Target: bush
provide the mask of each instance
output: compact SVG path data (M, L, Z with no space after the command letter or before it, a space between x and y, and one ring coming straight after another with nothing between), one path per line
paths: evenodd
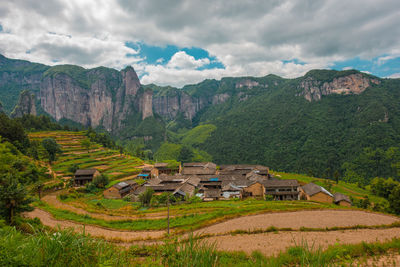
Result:
M265 198L266 201L273 201L274 199L275 198L271 195L266 195Z
M68 194L64 193L62 194L60 194L59 197L61 200L66 200L68 198Z
M103 174L101 174L101 175L94 178L92 182L95 187L104 189L109 182L109 179L107 175Z
M152 197L154 193L154 190L150 188L147 188L146 191L139 195L139 201L140 201L142 206L149 206L151 202Z

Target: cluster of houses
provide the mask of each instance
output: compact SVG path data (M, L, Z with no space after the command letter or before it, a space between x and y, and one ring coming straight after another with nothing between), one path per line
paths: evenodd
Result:
M324 188L313 183L301 185L297 180L291 179L278 179L269 173L269 168L261 165L222 165L217 168L217 165L211 162L196 162L194 163L185 163L181 166L170 166L166 163L157 163L151 168L143 168L138 177L144 179L145 183L141 185L132 180L120 182L107 189L103 193L105 198L119 198L130 197L133 201L137 201L140 194L151 188L155 194L169 193L179 198L191 197L196 195L205 201L220 200L234 198L268 198L274 200L306 200L330 203L334 203L345 206L351 206L351 202L348 196L338 193L332 194ZM91 180L88 176L89 172L97 175L97 170L78 170L75 176L75 185L81 185Z

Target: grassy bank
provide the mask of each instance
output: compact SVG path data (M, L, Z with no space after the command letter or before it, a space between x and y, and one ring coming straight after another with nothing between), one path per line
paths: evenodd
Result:
M294 246L274 257L266 257L256 251L249 255L242 252L225 252L217 251L217 246L192 237L186 242L179 242L175 240L167 241L163 244L151 246L132 246L128 249L112 245L105 242L93 239L88 236L67 231L48 232L36 230L33 234L24 234L12 227L2 226L0 230L0 266L7 266L267 266L346 266L352 264L361 264L372 257L378 257L387 253L398 254L400 250L400 239L393 239L387 242L365 243L350 245L333 245L324 250L311 244L303 242ZM390 262L386 264L394 264Z

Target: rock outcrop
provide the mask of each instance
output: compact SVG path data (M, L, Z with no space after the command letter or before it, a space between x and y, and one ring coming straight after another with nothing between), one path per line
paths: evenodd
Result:
M44 77L40 87L40 102L43 109L57 120L64 118L78 122L84 125L95 127L100 126L109 131L117 130L121 126L121 122L130 114L134 112L142 112L141 107L148 107L148 102L152 97L147 94L142 95L142 99L137 100L140 87L140 83L135 71L131 66L119 72L114 70L103 68L98 68L81 73L91 84L83 84L66 73L53 73ZM152 110L147 108L145 111L145 116L152 116Z
M304 96L308 101L317 101L321 99L323 95L336 94L359 94L363 92L372 84L378 84L381 82L379 80L368 77L360 73L359 73L349 75L336 78L329 82L322 82L310 76L301 81L298 87L301 91L300 95Z
M31 115L37 115L36 108L36 103L35 105L36 100L35 95L29 91L27 90L23 90L20 95L18 102L14 109L10 115L12 118L21 117L28 114Z

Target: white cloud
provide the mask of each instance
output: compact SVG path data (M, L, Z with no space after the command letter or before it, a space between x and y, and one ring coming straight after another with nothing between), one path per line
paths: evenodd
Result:
M350 66L349 66L345 67L343 67L342 70L350 70L354 68Z
M400 73L395 73L389 76L387 77L390 78L400 78Z
M33 0L3 1L0 5L0 20L3 30L0 34L0 53L10 57L26 59L47 64L62 63L77 64L87 67L102 65L119 69L131 63L143 74L142 82L150 81L162 84L180 85L184 82L193 83L200 79L227 76L250 75L265 75L272 73L289 77L300 75L312 68L325 68L331 66L332 62L352 58L370 59L383 55L376 63L380 64L400 54L400 26L400 0L365 0L343 1L330 0L322 1L278 0L265 1L261 0L237 1L209 0L200 1L192 0L156 1L102 0L96 1L66 0L37 1ZM141 42L151 45L175 45L179 47L199 47L206 50L227 68L223 70L198 70L198 68L209 63L209 59L196 59L183 52L176 53L166 66L147 65L135 50L125 47L125 42ZM296 59L307 64L283 63L281 62Z
M170 68L181 69L195 69L201 67L205 65L210 64L210 60L207 58L203 58L196 60L193 56L189 55L184 51L179 51L173 55L168 63L168 67Z
M369 71L365 70L361 70L359 71L367 74L373 74Z

